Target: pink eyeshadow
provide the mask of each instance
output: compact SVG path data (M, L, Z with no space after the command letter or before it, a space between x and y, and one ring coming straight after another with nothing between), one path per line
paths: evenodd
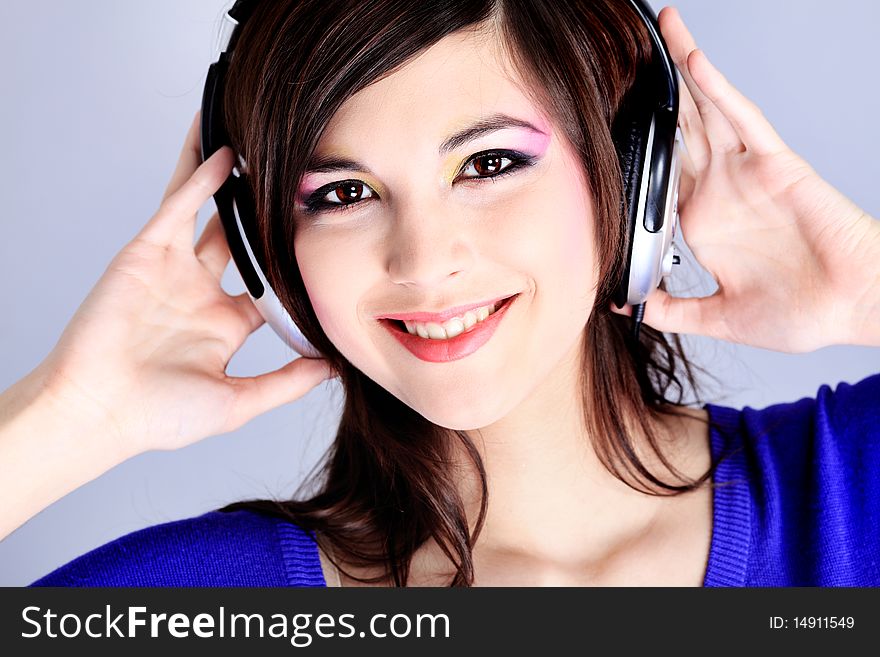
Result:
M544 134L530 130L525 129L517 130L518 138L514 139L512 145L517 149L531 156L540 157L544 155L549 145L551 137L549 133Z
M296 202L304 203L313 192L323 185L318 182L318 176L313 174L304 176L296 194Z

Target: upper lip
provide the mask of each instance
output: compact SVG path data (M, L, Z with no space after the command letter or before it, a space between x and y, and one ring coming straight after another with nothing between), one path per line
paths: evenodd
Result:
M423 323L442 323L452 318L461 316L468 311L495 303L501 302L515 295L516 294L509 294L480 302L455 307L439 312L422 312L396 313L380 315L377 319L391 319L405 321L415 321Z

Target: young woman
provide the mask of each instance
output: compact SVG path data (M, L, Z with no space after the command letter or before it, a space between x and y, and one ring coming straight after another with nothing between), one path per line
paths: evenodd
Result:
M733 585L880 584L880 538L874 518L880 509L879 376L762 411L682 405L683 382L697 386L675 333L695 333L780 351L803 352L834 344L880 345L880 224L824 181L782 141L757 108L729 84L698 49L674 8L658 15L663 35L684 80L679 121L687 148L679 204L683 238L720 287L707 299L675 299L659 288L649 297L641 336L631 339L629 318L610 303L624 253L620 171L610 127L638 68L650 55L650 41L629 3L619 0L329 3L299 0L259 4L242 31L227 80L225 113L234 149L252 182L269 280L283 304L324 358L302 358L263 377L227 377L225 364L263 320L246 294L231 298L218 285L230 256L216 215L193 248L195 213L222 184L237 158L226 148L200 164L196 119L159 212L114 260L43 364L3 395L0 493L23 502L4 509L2 536L56 499L128 457L152 449L174 449L238 427L260 413L298 398L327 377L340 377L346 404L319 494L306 500L241 502L207 515L138 531L96 550L38 580L38 585ZM495 322L485 341L464 351L447 340L479 321Z

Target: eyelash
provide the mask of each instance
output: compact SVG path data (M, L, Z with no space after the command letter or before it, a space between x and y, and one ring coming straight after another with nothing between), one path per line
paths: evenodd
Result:
M377 197L376 192L360 181L351 179L326 184L315 191L304 201L306 214L312 215L325 212L344 212L366 200ZM495 156L510 160L509 164L501 171L491 175L479 176L469 176L464 180L486 180L490 178L493 182L497 179L534 164L537 158L516 151L504 150L490 150L477 153L468 159L456 175L456 180L474 161L484 157ZM348 183L362 184L365 189L369 189L372 195L364 198L347 203L337 203L324 200L325 196Z

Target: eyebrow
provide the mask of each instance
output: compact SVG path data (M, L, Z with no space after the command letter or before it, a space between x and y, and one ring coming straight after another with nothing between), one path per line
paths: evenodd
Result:
M513 127L524 128L546 136L546 133L527 121L506 115L502 113L497 113L481 119L475 123L451 135L441 143L437 153L441 156L481 136L503 129ZM310 161L304 174L332 172L343 170L360 170L372 174L368 167L354 160L342 157L314 155Z

